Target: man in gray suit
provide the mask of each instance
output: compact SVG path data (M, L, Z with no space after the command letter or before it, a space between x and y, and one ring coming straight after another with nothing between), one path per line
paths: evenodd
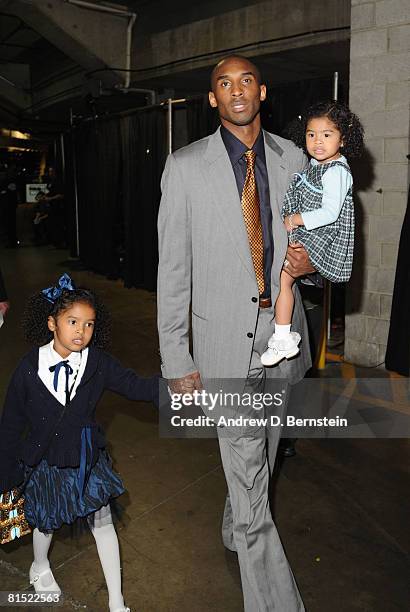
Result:
M285 193L293 174L301 171L306 162L303 152L288 141L263 131L260 122L260 102L265 99L266 91L256 66L244 57L231 56L218 63L212 74L212 90L209 95L210 105L218 109L222 126L214 134L177 151L168 157L162 180L162 197L159 216L158 322L163 373L173 393L187 393L202 389L202 379L243 379L250 388L262 388L267 379L282 378L293 384L302 379L310 364L306 321L299 293L295 287L295 305L292 326L302 334L301 352L297 357L268 370L262 367L260 359L273 328L273 307L279 291L279 278L283 265L294 278L314 271L303 248L288 248L287 234L280 213ZM262 433L248 430L227 433L218 427L219 446L228 487L222 530L224 546L238 553L246 612L301 612L304 607L271 516L268 500L268 489L280 432L277 427ZM244 202L253 198L257 203L257 214L252 221L261 233L261 259L256 260L254 240ZM192 330L193 350L191 356L189 344L189 332ZM249 197L252 180L255 194Z

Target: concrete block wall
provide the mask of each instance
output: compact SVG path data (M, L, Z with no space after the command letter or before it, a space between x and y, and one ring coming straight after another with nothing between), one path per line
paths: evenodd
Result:
M347 294L345 359L357 364L372 366L384 362L389 326L391 304L400 234L406 205L409 180L409 168L408 164L410 119L409 105L410 61L410 0L351 0L350 107L361 119L365 127L367 153L355 171L357 214L358 225L354 271Z
M297 0L251 0L247 5L228 9L215 15L189 22L153 33L140 31L137 19L133 41L133 65L145 71L141 79L149 79L181 71L181 66L186 71L200 67L211 67L230 50L245 51L248 57L277 53L282 50L299 48L309 44L330 43L347 39L349 33L342 30L349 27L350 13L350 0L316 0L312 2Z

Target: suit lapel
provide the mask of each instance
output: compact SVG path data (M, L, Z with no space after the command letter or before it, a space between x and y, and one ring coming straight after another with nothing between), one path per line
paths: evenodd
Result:
M283 150L269 133L264 131L265 153L269 185L270 198L272 213L273 225L274 255L272 269L272 279L276 285L278 282L278 276L282 268L288 242L287 233L283 224L281 213L283 204L284 195L287 189L289 180L288 171L288 165L285 154Z
M206 163L204 169L211 199L219 216L224 224L226 232L230 237L237 252L245 267L256 283L256 279L250 251L248 238L242 212L241 204L234 173L231 163L220 133L220 128L214 134L210 136L208 146L204 156Z
M242 262L252 279L256 280L248 239L234 173L219 129L209 137L208 146L204 155L205 164L204 170L211 200ZM264 131L265 153L269 185L270 198L273 222L274 256L272 271L272 278L277 285L280 271L282 267L288 243L287 234L282 221L281 213L284 195L287 189L289 180L287 159L283 150L269 133Z
M286 191L288 179L287 166L286 158L283 150L276 142L269 133L264 131L265 153L269 184L270 198L271 202L272 214L276 216L277 213L281 214L283 202L283 193Z

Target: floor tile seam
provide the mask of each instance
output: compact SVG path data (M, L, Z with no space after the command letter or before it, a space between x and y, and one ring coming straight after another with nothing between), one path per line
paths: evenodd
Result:
M144 560L148 561L156 566L160 565L160 559L152 558L142 552L137 547L130 539L126 537L125 530L121 529L117 533L120 543L124 542L125 544L133 550L133 552ZM122 564L123 568L125 562L123 559ZM122 534L124 530L124 535Z
M133 520L140 520L160 507L164 505L170 501L174 499L194 486L206 478L210 475L222 469L222 465L218 463L218 465L189 483L177 491L168 496L153 506L135 517Z
M359 514L366 520L368 525L369 525L385 539L398 552L407 558L408 558L409 554L391 534L384 529L382 525L369 514L364 507L351 496L347 494L344 489L336 484L335 480L328 478L323 470L307 455L300 453L304 457L305 461L309 462L314 470L325 480L330 487L337 491L340 496L349 500L350 505L354 507Z
M17 567L15 566L11 563L2 559L0 559L0 569L4 569L5 571L11 575L22 577L26 577L26 573L21 570Z

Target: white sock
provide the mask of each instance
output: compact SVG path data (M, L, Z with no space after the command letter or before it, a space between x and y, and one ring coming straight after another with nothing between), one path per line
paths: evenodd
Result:
M53 534L52 532L47 534L43 533L36 528L33 531L33 541L34 563L34 567L36 572L40 573L49 569L50 565L48 558L48 554ZM50 586L53 581L51 577L46 576L41 579L43 586Z
M291 324L285 325L280 325L275 323L275 329L274 334L277 339L281 339L284 338L290 334Z
M113 523L100 526L94 526L91 530L96 542L99 557L106 582L109 596L109 609L113 610L124 607L124 601L121 588L121 576L120 559L118 538Z

